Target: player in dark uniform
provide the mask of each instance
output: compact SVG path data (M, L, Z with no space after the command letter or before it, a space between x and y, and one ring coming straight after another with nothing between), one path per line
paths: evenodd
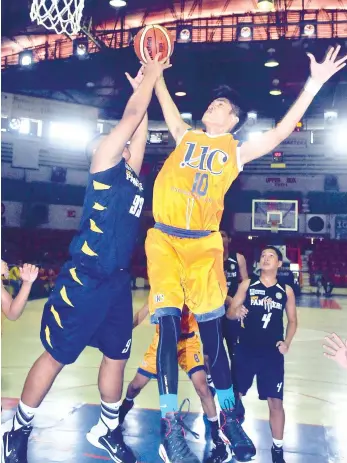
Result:
M101 397L101 415L99 423L88 433L88 441L107 451L113 461L120 463L136 463L136 458L124 442L118 418L125 364L130 354L132 335L132 302L130 277L128 269L137 234L139 219L144 199L142 186L138 178L142 163L147 135L147 118L145 114L150 101L155 83L168 65L159 61L159 55L153 61L147 53L147 65L142 76L140 72L136 79L128 78L135 90L126 107L122 119L116 127L98 146L93 156L79 230L70 247L71 260L65 263L57 279L55 287L44 308L41 329L41 338L45 351L34 364L28 375L14 419L7 424L8 429L3 430L3 462L8 463L27 463L27 447L33 419L37 409L49 391L55 379L65 365L73 363L88 344L104 353L99 372L99 389ZM129 149L125 149L127 141L131 140Z
M284 463L283 454L283 437L285 418L283 405L284 367L284 356L288 351L297 328L297 318L294 292L287 284L284 288L277 282L277 270L282 264L282 253L274 247L270 246L263 250L260 260L261 274L241 283L236 294L229 307L227 315L229 319L243 319L243 324L239 336L239 342L236 347L235 354L236 373L240 394L245 395L252 384L255 375L257 379L259 399L268 401L270 416L270 425L273 437L272 458L273 463ZM288 322L285 339L284 334L283 314L286 310Z
M231 238L227 231L221 230L221 234L223 239L224 253L224 270L227 282L228 290L228 296L232 298L235 296L240 282L248 279L247 267L245 257L241 254L230 249ZM228 319L224 316L223 323L223 335L227 343L230 360L232 360L233 346L237 342L238 334L240 326L240 322Z

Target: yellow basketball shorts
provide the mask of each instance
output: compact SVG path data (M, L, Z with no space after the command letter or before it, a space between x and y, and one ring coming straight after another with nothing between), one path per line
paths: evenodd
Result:
M197 371L204 370L204 358L201 349L200 340L198 335L193 332L180 338L177 346L178 356L178 363L182 370L190 377ZM159 334L156 332L151 344L148 349L140 366L137 371L143 375L150 378L157 378L156 358L159 340Z
M223 316L225 312L224 304L227 293L227 286L223 266L223 242L219 232L214 232L207 236L199 238L181 238L169 235L155 228L149 230L146 241L146 248L149 282L151 287L149 301L150 312L152 322L156 323L159 317L165 315L180 315L184 304L186 304L198 322L211 320Z

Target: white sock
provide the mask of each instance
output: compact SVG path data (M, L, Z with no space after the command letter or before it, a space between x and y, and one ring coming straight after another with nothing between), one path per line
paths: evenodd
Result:
M20 401L17 408L16 413L13 420L14 428L16 430L22 427L31 425L32 422L35 414L37 410L37 408L33 408L28 406L21 401Z
M219 421L218 420L218 416L216 416L211 418L207 417L208 421L213 422Z
M100 424L100 421L110 429L113 430L118 427L119 421L119 408L121 405L121 401L120 401L116 403L107 403L101 400L101 414L99 422Z
M283 446L283 438L282 440L278 440L273 438L273 442L276 447L282 448Z
M208 386L213 387L211 388L215 388L211 375L207 375L207 380Z

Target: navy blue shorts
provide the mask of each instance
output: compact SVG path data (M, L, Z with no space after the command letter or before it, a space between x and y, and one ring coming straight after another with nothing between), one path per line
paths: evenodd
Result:
M284 376L284 357L275 346L274 348L245 347L238 343L235 348L235 367L238 389L242 395L246 395L247 391L251 388L255 375L257 379L257 387L260 400L267 400L267 398L277 398L283 400Z
M44 307L41 325L40 337L45 348L52 356L56 360L64 365L73 363L87 345L98 348L106 356L111 359L128 359L130 355L132 336L132 322L133 316L132 303L131 282L129 273L125 270L116 272L110 277L103 280L92 278L74 269L72 263L66 263L56 281L56 285Z

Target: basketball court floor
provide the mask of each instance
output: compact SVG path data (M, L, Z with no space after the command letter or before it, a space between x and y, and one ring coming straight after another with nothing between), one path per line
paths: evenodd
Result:
M285 457L286 463L347 463L347 372L322 356L322 340L326 334L334 331L347 338L347 298L319 299L315 296L306 296L298 301L299 329L290 351L286 358L285 405L286 412ZM48 463L55 462L78 463L92 463L98 461L111 461L105 453L91 446L85 439L85 434L98 419L99 411L99 399L97 387L97 378L100 355L98 351L88 348L75 364L66 368L56 382L36 417L35 428L30 439L29 463ZM39 335L41 313L44 301L38 300L29 303L22 318L16 322L3 321L2 356L2 422L7 421L13 414L28 370L42 351ZM161 461L157 453L159 441L159 402L156 382L152 381L137 399L136 406L129 414L125 426L125 440L137 454L139 463L157 463ZM268 417L267 404L259 401L255 389L245 399L246 415L245 428L257 447L257 455L254 461L260 463L270 463L271 437L267 421ZM202 461L210 443L205 440L205 429L198 398L185 374L180 372L179 399L190 398L191 409L186 421L200 436L199 440L189 436L191 447ZM125 387L133 377L153 334L153 328L147 319L134 333L132 352L125 374ZM141 307L147 296L146 291L138 290L134 294L134 312Z

